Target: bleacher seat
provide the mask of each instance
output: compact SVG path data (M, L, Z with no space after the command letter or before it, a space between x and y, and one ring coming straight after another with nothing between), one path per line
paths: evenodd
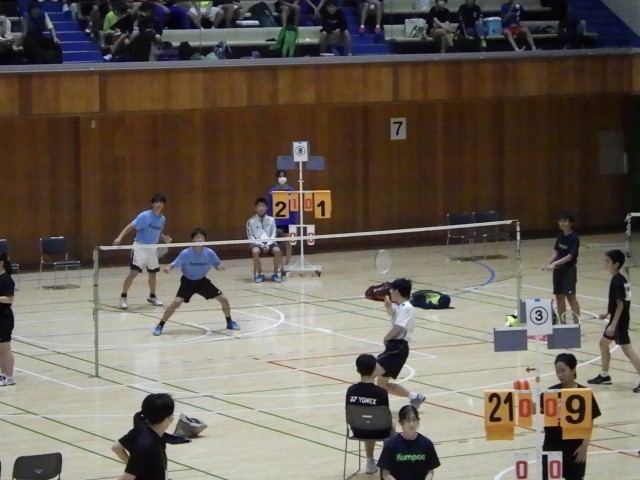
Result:
M195 29L185 30L165 30L163 33L163 41L171 42L173 46L178 46L182 42L188 42L193 46L212 47L216 45L221 41L225 41L230 46L262 46L274 43L277 38L280 31L280 27L269 27L265 28L257 27L251 27L248 28L214 29L200 30ZM298 45L314 45L319 43L320 33L320 27L299 27ZM275 40L272 42L266 42L271 39Z

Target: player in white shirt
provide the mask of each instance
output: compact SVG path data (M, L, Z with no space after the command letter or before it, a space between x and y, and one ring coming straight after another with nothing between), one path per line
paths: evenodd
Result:
M399 384L390 382L391 378L396 379L400 373L409 355L409 349L408 342L415 327L415 310L409 300L411 295L412 284L410 280L403 278L393 280L390 290L390 295L385 298L385 308L391 319L391 328L384 338L385 351L378 356L376 368L373 375L377 380L377 384L387 390L390 394L408 398L413 406L417 409L425 400L425 396L419 393L411 392Z

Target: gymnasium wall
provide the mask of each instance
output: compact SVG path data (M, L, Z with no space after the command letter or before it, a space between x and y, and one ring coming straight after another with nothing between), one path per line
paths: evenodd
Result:
M87 261L95 244L108 244L140 210L147 208L150 195L157 191L167 194L167 231L177 241L186 241L192 226L205 226L216 239L244 238L244 222L253 212L253 201L275 183L276 156L290 154L292 140L310 140L312 154L326 156L326 170L306 172L305 189L331 189L333 196L333 219L316 222L318 233L384 229L444 224L446 212L497 208L505 218L520 218L525 232L554 228L558 210L568 207L578 212L581 227L620 226L631 202L631 175L602 176L598 172L598 132L625 129L626 108L631 94L639 92L637 56L620 55L503 60L369 63L319 66L296 65L14 74L0 75L0 130L3 142L0 238L9 238L13 257L25 264L39 261L38 238L44 235L65 235L71 240L75 254ZM391 117L407 118L407 140L390 141Z

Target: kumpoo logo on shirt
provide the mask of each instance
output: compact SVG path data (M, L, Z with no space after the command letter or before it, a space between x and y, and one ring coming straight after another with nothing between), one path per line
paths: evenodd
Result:
M426 461L426 455L424 454L407 454L397 453L396 456L396 461L403 462L405 462Z

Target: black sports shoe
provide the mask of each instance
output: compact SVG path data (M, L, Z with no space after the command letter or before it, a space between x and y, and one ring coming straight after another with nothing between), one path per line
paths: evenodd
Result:
M636 393L640 393L640 384L635 388L634 387L633 392ZM640 452L639 453L640 455Z
M601 384L606 385L610 385L612 384L612 380L610 376L608 375L604 376L600 374L597 375L597 376L587 381L588 384L595 384L599 385Z

